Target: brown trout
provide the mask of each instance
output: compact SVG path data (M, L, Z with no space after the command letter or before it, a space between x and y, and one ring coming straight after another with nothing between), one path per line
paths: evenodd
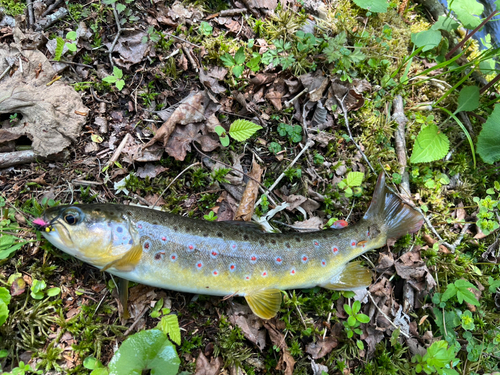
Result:
M320 286L331 290L352 290L368 286L372 282L371 273L358 262L349 262L367 251L384 246L388 238L397 238L409 232L415 232L422 226L423 217L386 188L384 175L380 174L370 207L360 222L341 229L330 229L306 233L264 233L251 225L234 225L234 223L201 221L141 207L109 204L74 205L49 208L34 223L54 246L69 254L102 270L125 279L152 286L184 292L224 296L232 295L245 297L252 311L261 318L270 319L276 315L281 305L281 290ZM124 314L129 313L124 305Z

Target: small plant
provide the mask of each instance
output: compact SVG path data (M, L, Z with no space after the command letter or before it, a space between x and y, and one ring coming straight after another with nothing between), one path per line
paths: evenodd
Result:
M39 300L44 298L44 294L46 293L48 297L57 296L60 292L60 288L56 287L51 288L45 291L45 290L47 286L44 280L38 280L34 279L31 288L31 296L35 299Z
M141 41L144 45L145 44L149 41L154 42L152 43L157 43L159 42L161 38L161 34L156 31L154 27L155 26L150 26L147 30L147 35L143 36L143 37Z
M236 78L239 78L242 74L244 70L245 54L244 47L240 47L235 54L234 57L227 52L222 56L220 58L225 66L228 67Z
M362 181L363 183L364 173L360 172L349 172L346 177L347 178L338 183L338 187L343 190L344 190L344 194L346 198L352 197L353 196L357 197L361 196L363 191L361 187Z
M207 22L206 21L202 21L200 24L199 30L200 34L205 35L203 36L208 36L212 35L213 31L213 27Z
M271 142L268 144L268 148L271 153L276 155L278 153L283 150L280 144L276 142Z
M277 130L279 135L283 137L288 137L288 140L292 143L298 143L302 141L302 127L299 125L289 125L284 123L280 123L278 126Z
M344 304L344 310L349 316L347 320L343 322L345 328L347 333L347 338L352 338L354 335L354 333L361 335L362 333L361 329L358 328L361 323L367 323L371 320L367 315L358 312L361 310L361 304L359 301L355 301L351 308L348 304ZM362 350L364 349L364 345L362 341L358 339L356 343L359 349Z
M464 301L470 303L471 305L478 306L480 305L478 301L475 296L469 289L470 288L477 290L475 286L466 280L460 279L453 283L449 284L446 290L441 297L441 301L445 302L454 297L456 297L459 303L462 304Z
M30 364L26 364L22 361L20 361L18 366L12 369L11 372L7 373L2 373L2 375L15 375L36 374L43 374L42 370L35 371L37 370L31 368Z
M107 83L112 84L114 83L117 89L121 91L125 85L125 81L121 78L123 78L123 74L122 70L115 66L113 68L113 74L103 78L103 81Z
M76 43L67 42L62 38L57 36L56 40L56 44L54 60L59 61L61 59L65 46L69 51L73 52L77 52L77 47ZM74 31L69 31L66 36L66 40L70 41L75 42L77 38L77 33Z
M427 374L437 373L440 375L460 375L457 371L451 368L455 366L459 363L459 359L456 358L453 346L448 348L448 343L443 340L434 342L427 350L427 352L423 357L418 354L411 358L412 363L416 363L416 367L415 369L417 373L425 372Z
M500 201L500 184L497 180L494 183L494 188L491 188L486 191L488 195L482 199L475 197L473 199L478 205L479 211L477 215L478 219L477 224L480 230L486 235L488 235L495 230L499 228L500 224L497 219L498 210L498 206ZM492 199L491 195L496 195L498 199Z
M208 221L216 221L218 217L217 216L213 211L210 211L208 215L204 215L204 219Z
M288 168L284 173L284 175L291 181L289 182L293 181L294 178L298 178L300 179L302 175L302 170L299 168Z
M8 306L10 302L11 298L11 296L9 292L6 288L2 287L0 287L0 326L4 324L7 319L9 312Z
M234 139L238 141L243 142L250 138L254 133L262 128L262 127L250 121L241 119L233 122L231 125L228 134ZM221 125L216 125L215 130L218 135L222 145L225 147L229 146L230 141L225 129Z
M0 260L6 259L12 255L16 251L20 249L24 244L28 243L28 241L22 240L17 236L9 233L15 233L20 230L19 226L15 219L15 211L12 209L5 208L5 199L1 197L0 198Z

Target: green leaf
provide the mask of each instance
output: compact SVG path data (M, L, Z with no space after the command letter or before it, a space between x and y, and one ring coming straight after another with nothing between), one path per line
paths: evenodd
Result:
M74 41L76 41L77 37L77 33L75 31L71 31L67 33L66 38L67 39Z
M492 164L495 162L500 160L500 105L496 104L492 113L484 124L482 129L478 137L477 146L477 152L485 163Z
M230 136L236 140L241 142L245 141L253 135L258 130L262 129L262 127L250 121L241 119L235 121L231 124L229 132Z
M350 172L347 174L346 181L347 185L351 187L361 186L364 177L364 173L362 172ZM358 302L360 301L355 301Z
M123 73L121 69L116 66L114 66L113 69L113 74L116 78L121 79L123 77Z
M4 324L9 314L8 304L10 303L11 297L10 293L9 292L6 288L2 287L0 287L0 326Z
M44 280L38 280L34 279L32 284L31 289L34 293L37 293L45 289L46 288L46 284Z
M476 1L466 0L455 0L449 4L450 9L456 13L457 17L464 27L471 30L477 27L481 22L480 15L483 13L484 7L483 5Z
M0 301L1 301L7 305L9 304L11 300L11 296L8 289L4 288L5 287L0 287Z
M221 136L225 134L226 134L226 132L224 128L222 126L218 125L214 128L214 131L220 136Z
M50 297L58 295L60 293L61 289L57 287L53 287L55 288L51 288L47 290L47 295Z
M62 56L64 46L65 42L63 38L59 37L57 37L56 40L56 44L54 60L59 61Z
M370 320L369 316L361 313L362 314L358 314L357 317L356 317L359 322L364 323L368 323Z
M115 76L111 75L106 77L105 78L104 76L103 81L111 84L117 82L118 80Z
M199 30L202 35L208 36L212 35L213 29L213 28L208 22L204 21L203 20L200 24L200 26Z
M431 30L444 30L450 32L457 29L460 25L460 24L453 19L454 18L443 16L439 16L438 20L432 25Z
M424 52L432 49L439 45L442 38L441 32L434 30L426 30L418 33L413 33L411 36L411 40L417 48L423 47L422 51Z
M161 329L164 333L168 335L172 341L179 345L181 344L181 337L178 319L176 315L170 314L172 315L163 316L160 322L158 323L157 328ZM214 215L213 211L210 211L212 218Z
M431 124L421 130L416 139L410 159L411 163L425 163L441 159L446 155L449 149L449 140L447 136L441 132L435 124Z
M225 135L227 136L221 137L219 137L220 143L221 141L222 146L226 147L229 146L230 142L229 136Z
M354 301L353 305L352 306L352 311L353 315L355 315L359 312L361 308L361 304L360 301Z
M73 52L77 51L77 45L72 43L67 43L66 45L69 51Z
M244 47L240 47L236 53L234 57L236 63L239 64L243 64L245 61L245 56Z
M152 329L139 332L129 337L124 341L111 360L108 366L110 375L138 375L142 374L144 370L151 370L151 375L176 375L180 365L180 361L174 346L163 332L157 329Z
M344 304L344 306L343 306L345 311L348 315L352 315L353 313L351 308L348 304Z
M370 12L379 13L385 13L387 12L388 2L384 0L354 0L355 4L359 6L359 7L370 11Z
M441 301L445 302L456 295L457 291L457 289L455 285L453 284L449 284L446 291L443 294L441 298Z
M119 14L123 12L126 8L127 7L123 4L119 3L116 4L116 9Z
M244 70L244 66L242 65L237 65L233 67L232 71L235 77L239 78L243 72Z
M224 55L220 57L221 61L223 62L224 66L228 67L232 67L236 65L236 61L234 59L229 53L225 53Z
M120 80L117 81L115 85L117 88L117 89L121 91L125 85L125 81L120 79Z
M460 303L464 303L462 302L464 301L475 306L479 306L480 304L473 293L466 289L464 290L460 289L462 290L457 291L457 298Z
M480 94L478 86L468 86L463 88L460 92L458 100L458 107L455 113L462 111L473 111L479 107L479 100Z

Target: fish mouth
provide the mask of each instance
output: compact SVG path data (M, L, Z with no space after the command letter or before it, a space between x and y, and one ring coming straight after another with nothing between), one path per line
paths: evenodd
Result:
M69 230L66 227L63 221L60 220L60 215L54 216L51 220L47 219L45 212L42 217L34 219L32 223L35 228L36 229L44 234L44 235L49 236L53 232L54 232L61 227L64 231L70 241L72 241L71 234Z

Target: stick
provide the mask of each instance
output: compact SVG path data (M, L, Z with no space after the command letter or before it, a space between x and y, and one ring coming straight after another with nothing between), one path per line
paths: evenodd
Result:
M109 161L108 161L107 165L110 166L115 163L118 159L123 149L128 142L130 135L128 132L123 139L119 146L115 151L113 155Z
M375 307L376 307L380 314L384 316L391 324L391 325L397 329L400 329L400 333L401 332L405 337L410 338L410 337L407 333L402 330L401 329L402 328L393 323L391 319L384 313L376 303L371 295L372 294L368 291L367 293Z
M285 170L285 171L291 168L299 159L306 150L310 147L314 145L314 141L310 140L309 140L301 151L289 165ZM274 189L285 175L283 171L281 174L271 187L267 189L265 195L269 196L270 192ZM259 198L259 199L255 204L255 206L257 206L261 203L262 199L263 198Z
M187 43L195 47L200 48L202 47L200 46L195 44L187 40L172 34L165 32L162 33L171 37L177 39L182 42Z
M57 0L56 2L51 5L43 12L42 17L45 17L50 13L58 6L64 1L62 0Z
M34 19L33 4L33 0L27 0L28 13L29 27L29 28L33 28L34 24Z
M189 169L197 165L199 165L202 163L198 162L197 162L192 164L179 173L170 183L163 191L161 194L152 206L151 208L154 208L158 202L161 197L174 182L184 173Z
M61 63L74 65L84 67L90 68L94 68L93 66L85 64L73 62L72 61L60 60L59 61L55 60L48 60L51 62L56 62Z
M148 308L146 305L141 313L130 327L125 331L124 336L127 336L137 324L139 321L144 315L147 312Z
M54 13L39 21L34 28L36 32L37 31L41 31L49 27L60 19L64 18L68 13L69 13L67 9L63 7L59 9Z
M123 31L132 31L136 29L129 29L131 28L126 29L121 27L118 12L117 12L115 3L112 3L113 15L114 13L115 20L117 27L117 33L108 52L111 65L112 66L114 66L114 63L112 59L112 54L115 46L120 36Z
M407 162L407 156L405 134L405 126L408 120L404 114L404 110L403 101L401 95L397 95L393 102L394 106L394 110L393 114L392 119L398 123L398 127L395 134L395 146L396 152L400 165L400 169L399 171L402 177L402 181L401 185L403 194L409 198L410 194L409 179L409 175L406 170Z
M183 45L182 48L182 49L196 72L200 71L199 70L198 66L193 57L190 50L186 47L188 46Z

